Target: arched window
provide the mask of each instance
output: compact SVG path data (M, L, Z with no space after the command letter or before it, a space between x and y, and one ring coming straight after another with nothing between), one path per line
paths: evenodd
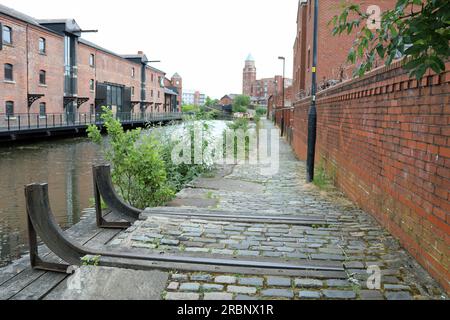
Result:
M93 91L95 90L95 82L92 78L89 83L90 90Z
M131 75L133 79L135 76L135 69L134 66L131 70Z
M96 66L95 65L95 58L94 54L91 54L89 60L89 65L92 67Z
M39 53L41 54L45 54L46 52L46 39L44 38L39 38Z
M39 116L42 117L46 117L46 104L47 103L44 102L40 103L39 108Z
M5 112L7 117L13 117L14 115L14 102L12 101L6 101L5 106Z
M42 70L40 70L39 75L39 83L42 85L46 85L46 71Z
M12 28L8 26L3 26L2 34L3 44L12 44Z
M4 79L7 81L14 81L13 70L13 65L11 64L5 64L4 67Z

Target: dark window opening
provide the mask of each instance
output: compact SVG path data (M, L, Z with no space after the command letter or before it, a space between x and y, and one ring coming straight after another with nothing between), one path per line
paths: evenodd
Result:
M14 102L12 101L6 101L5 108L7 118L8 117L13 117L14 115Z
M5 64L4 67L4 79L8 81L12 81L14 80L13 73L13 65L11 64Z
M106 103L108 108L112 109L115 107L117 112L122 112L123 102L123 88L119 86L109 85L108 84L107 89Z
M90 114L94 114L95 112L94 104L90 104Z
M39 116L42 117L46 117L46 103L44 102L42 103L40 103L39 108Z
M3 37L2 37L4 45L5 44L12 44L12 28L8 26L3 26L3 30L2 31Z
M46 85L46 71L42 70L39 73L39 83L42 85Z
M133 87L131 87L131 95L134 96L135 92L135 88Z
M89 83L90 90L93 91L95 90L95 82L92 78Z
M39 41L39 53L44 54L46 53L46 39L42 38L40 38Z
M133 79L135 76L135 68L132 68L131 71L131 75Z

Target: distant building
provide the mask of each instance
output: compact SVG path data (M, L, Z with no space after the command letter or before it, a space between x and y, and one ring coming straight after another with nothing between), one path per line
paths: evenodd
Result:
M236 96L239 96L236 94L228 94L226 95L220 99L219 104L223 106L232 105Z
M0 113L3 119L7 116L10 121L18 121L17 114L34 114L45 120L50 114L62 114L69 123L80 117L97 113L105 106L119 113L145 112L155 111L162 112L175 110L172 105L165 104L172 99L166 99L165 73L149 65L149 59L141 50L137 54L121 55L99 46L82 38L83 30L74 19L38 20L0 4L0 63L2 78L0 82ZM182 80L178 75L170 85L176 89L166 93L170 95L179 94L179 106L181 104Z
M165 95L166 105L170 105L170 109L177 112L181 112L182 96L182 80L181 76L176 72L171 79L165 78L164 79Z
M245 62L245 66L243 72L243 94L252 97L252 103L254 103L267 106L269 97L274 96L281 95L283 90L283 76L276 76L272 78L266 78L257 80L257 71L255 61L252 55L250 53ZM286 89L292 86L293 80L285 77L284 81Z
M207 96L203 94L198 91L191 90L187 90L183 92L182 96L183 104L186 105L204 106L205 105Z

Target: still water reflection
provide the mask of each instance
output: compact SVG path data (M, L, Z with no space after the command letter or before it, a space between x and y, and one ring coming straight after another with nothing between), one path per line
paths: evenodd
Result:
M86 208L92 207L91 199L93 195L92 164L101 160L101 152L98 147L86 138L73 138L69 139L37 143L23 146L0 147L0 267L7 264L16 259L27 250L27 225L24 195L24 185L32 183L48 183L50 202L53 213L61 227L67 228L79 222L81 212ZM222 121L209 121L212 136L220 136L226 127L226 122ZM180 124L156 129L165 131L170 134L174 132L179 136L185 134Z
M49 191L51 206L58 222L64 229L79 222L81 211L90 206L90 199L93 193L92 178L92 164L100 158L100 153L95 145L84 138L73 139L45 142L22 146L13 146L5 148L0 148L0 266L5 265L16 259L27 250L27 237L26 232L27 228L24 195L24 185L31 183L49 183Z

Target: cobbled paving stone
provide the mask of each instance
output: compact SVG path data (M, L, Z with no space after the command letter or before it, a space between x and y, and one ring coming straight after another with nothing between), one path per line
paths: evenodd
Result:
M171 275L163 297L168 300L201 299L316 299L441 299L446 297L441 287L400 247L399 243L368 214L357 208L337 191L332 190L325 193L306 183L306 172L305 163L297 160L289 145L280 138L280 168L278 173L272 176L261 175L261 166L237 164L231 173L220 180L225 184L229 181L241 181L256 187L242 190L236 189L231 191L218 182L215 189L187 188L178 194L178 199L182 200L201 194L218 200L218 206L208 212L223 211L235 215L245 212L260 215L284 215L292 217L323 217L332 221L325 225L297 225L264 223L253 223L161 216L157 213L168 208L154 208L144 211L145 221L138 221L129 229L120 234L114 241L114 245L126 248L135 248L143 252L183 254L206 256L212 255L245 260L263 257L283 260L288 259L329 261L345 265L349 279L278 277L255 275L204 274L183 272ZM382 271L381 290L368 290L368 267L377 267ZM204 208L186 207L172 210L206 213ZM262 125L269 130L273 125L265 120Z

